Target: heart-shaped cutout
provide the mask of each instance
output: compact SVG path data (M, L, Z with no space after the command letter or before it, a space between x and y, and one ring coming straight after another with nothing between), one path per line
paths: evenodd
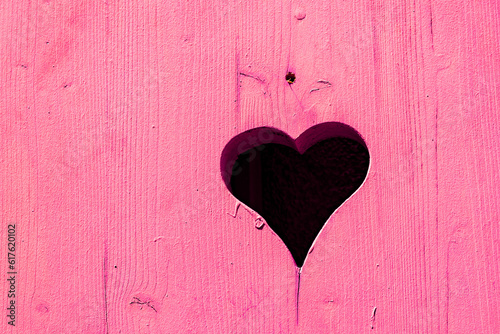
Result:
M282 131L274 128L262 127L249 130L234 137L224 148L221 159L222 177L227 187L236 198L254 210L264 218L269 226L281 239L289 250L297 266L301 268L314 241L333 212L349 198L361 185L366 177L369 166L369 153L366 145L359 133L349 126L335 121L316 125L308 129L295 140Z

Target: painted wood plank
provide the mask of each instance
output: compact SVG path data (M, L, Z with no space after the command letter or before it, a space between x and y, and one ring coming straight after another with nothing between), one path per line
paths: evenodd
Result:
M16 327L8 326L6 316L0 326L7 333L495 333L500 327L499 261L500 249L499 202L499 102L500 72L498 2L446 1L217 1L22 1L0 3L0 130L0 196L2 277L7 278L7 224L16 224ZM330 121L344 122L360 132L370 149L371 163L366 183L328 220L302 270L298 325L296 315L296 269L288 250L268 226L257 230L256 214L240 206L220 178L220 155L227 142L237 134L258 126L274 126L296 137L314 124ZM1 284L2 308L7 309L9 285ZM289 70L297 76L291 85L284 78Z

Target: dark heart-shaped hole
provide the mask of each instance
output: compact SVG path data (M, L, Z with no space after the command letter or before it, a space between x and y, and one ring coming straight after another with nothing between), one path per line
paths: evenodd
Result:
M263 127L247 131L233 138L226 146L223 152L221 162L222 176L227 187L236 198L260 214L266 221L269 226L282 240L289 250L297 266L302 267L311 246L332 213L360 187L366 177L369 165L369 152L361 136L352 128L342 123L330 122L317 125L309 129L295 140L283 132L275 128Z

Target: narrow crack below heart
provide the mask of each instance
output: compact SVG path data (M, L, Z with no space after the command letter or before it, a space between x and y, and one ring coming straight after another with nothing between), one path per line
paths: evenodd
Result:
M269 226L282 240L290 251L297 266L302 267L308 252L317 236L333 212L360 187L366 176L369 164L369 153L365 145L353 139L341 137L332 137L314 144L302 154L291 147L273 142L253 147L237 156L230 178L230 189L234 196L260 214L266 221Z

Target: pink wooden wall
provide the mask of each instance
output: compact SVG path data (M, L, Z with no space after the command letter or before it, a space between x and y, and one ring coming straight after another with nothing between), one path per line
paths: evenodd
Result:
M1 333L498 333L500 329L500 149L500 0L389 1L375 0L256 1L60 0L0 1L0 253ZM331 217L302 269L299 324L296 320L296 279L294 262L284 245L268 227L255 229L255 215L241 208L234 219L230 216L237 203L220 178L219 159L226 142L239 133L258 126L273 126L295 137L315 124L328 121L344 122L361 132L370 150L371 164L367 180L360 190ZM16 328L8 325L7 224L17 224ZM289 69L298 77L291 87L284 79Z

